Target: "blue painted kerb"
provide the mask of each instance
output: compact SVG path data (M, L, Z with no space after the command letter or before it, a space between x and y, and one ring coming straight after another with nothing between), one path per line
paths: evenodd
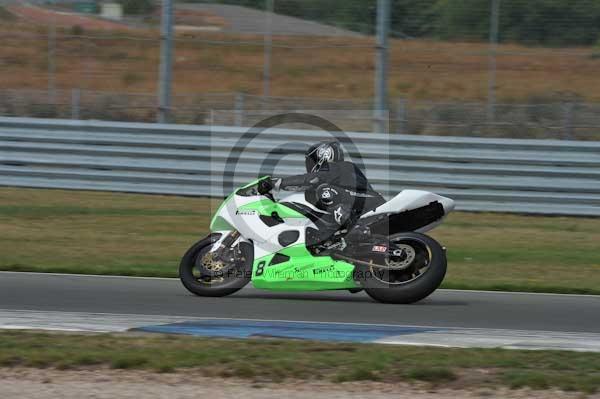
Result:
M356 324L271 321L206 319L206 320L175 323L169 324L149 326L133 329L138 331L173 334L184 334L198 336L225 337L230 338L270 337L330 341L363 342L371 342L377 339L393 336L413 334L441 330L437 328L404 326Z

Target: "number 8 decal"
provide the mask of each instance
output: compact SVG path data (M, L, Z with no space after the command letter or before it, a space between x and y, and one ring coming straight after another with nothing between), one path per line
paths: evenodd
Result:
M261 276L264 272L264 268L266 263L265 261L262 261L258 263L256 271L255 276Z

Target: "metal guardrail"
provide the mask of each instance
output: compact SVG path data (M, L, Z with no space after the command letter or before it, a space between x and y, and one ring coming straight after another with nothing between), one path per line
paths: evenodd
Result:
M203 196L225 196L223 185L225 165L232 156L239 158L233 179L234 185L240 185L256 177L267 156L264 149L284 145L297 153L281 158L274 169L279 175L296 174L303 172L303 160L300 153L305 144L329 137L329 132L269 128L242 148L232 149L248 129L232 127L172 125L0 117L0 185L9 186L100 190L160 194ZM513 212L539 214L600 216L600 142L499 139L346 133L360 152L368 176L377 190L389 196L409 187L428 190L456 199L458 210ZM351 156L358 160L358 155L351 150Z

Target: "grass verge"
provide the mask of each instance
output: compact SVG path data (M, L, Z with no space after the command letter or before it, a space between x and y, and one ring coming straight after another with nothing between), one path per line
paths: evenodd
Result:
M96 192L0 188L0 270L175 277L179 260L188 247L206 234L211 214L218 206L220 201L206 199ZM444 224L431 234L448 248L449 270L443 287L450 288L592 294L600 294L600 219L463 213L459 212L450 215Z
M181 369L192 368L207 376L234 377L260 381L282 381L286 379L344 381L422 382L456 388L509 386L513 388L530 387L536 389L554 388L592 393L600 389L600 354L551 351L527 351L492 349L451 349L363 344L322 343L306 341L197 339L193 337L157 335L129 336L103 334L91 335L56 334L16 331L2 331L0 335L0 367L24 367L69 369L99 367L108 367L116 369L141 369L159 372L174 372Z

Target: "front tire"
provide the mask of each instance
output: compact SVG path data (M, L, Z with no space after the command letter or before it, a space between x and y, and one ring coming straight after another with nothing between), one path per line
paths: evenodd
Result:
M362 282L368 295L379 302L399 304L410 304L424 299L436 290L441 284L445 276L447 268L447 261L445 251L439 243L427 235L412 232L395 234L389 237L390 242L413 246L415 250L414 262L419 265L411 265L412 269L408 268L401 272L406 276L406 282L401 279L389 278L392 273L383 271L383 275L387 274L387 280L374 273L378 271L373 268L370 277L363 278ZM419 262L427 262L426 268L418 269L422 266ZM414 275L408 274L414 270Z
M251 280L252 256L252 251L251 246L247 243L240 244L244 259L242 263L236 266L233 273L225 273L221 280L214 281L212 280L208 281L201 273L198 264L216 241L220 238L220 234L211 234L194 244L184 255L180 263L179 270L179 276L182 283L187 290L194 294L199 296L218 297L230 295L244 287Z

